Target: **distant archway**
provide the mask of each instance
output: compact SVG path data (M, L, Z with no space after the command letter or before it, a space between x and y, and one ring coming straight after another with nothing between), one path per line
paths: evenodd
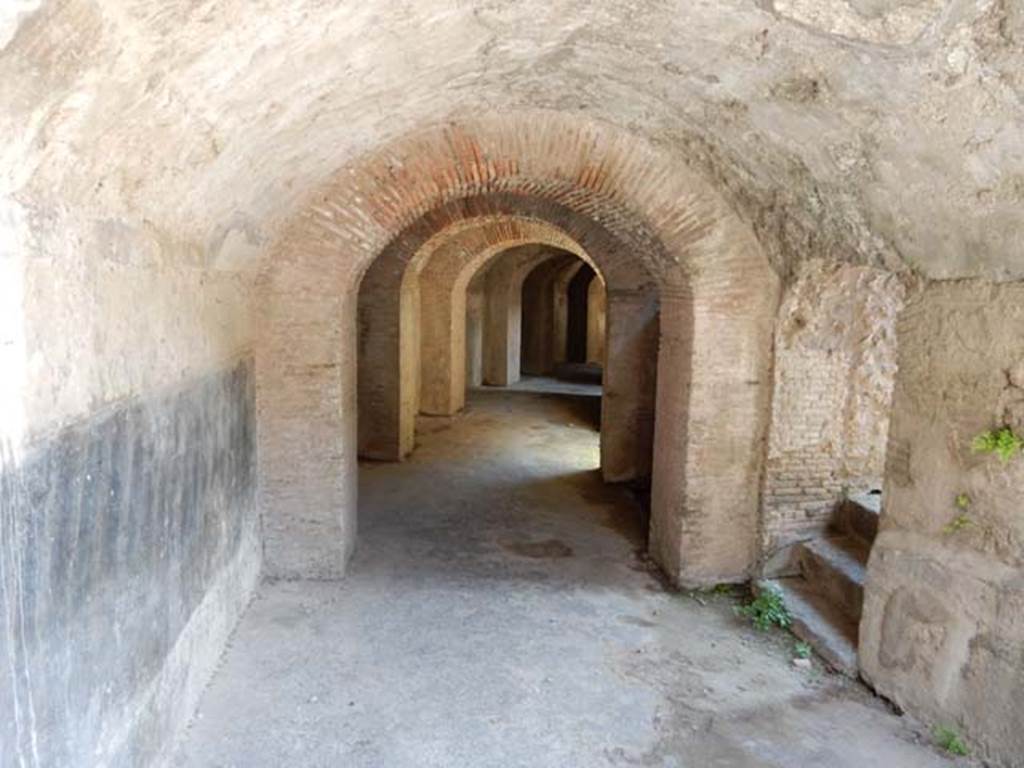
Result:
M378 258L392 258L397 269L431 236L454 222L483 215L525 215L563 228L599 266L608 284L608 360L629 355L634 338L645 333L652 299L660 312L657 401L650 411L627 414L640 434L656 413L650 551L673 580L687 585L742 578L751 572L757 553L758 484L767 411L772 323L780 284L752 233L705 180L678 159L611 127L554 113L534 112L490 116L417 132L340 170L285 229L264 282L264 341L257 364L260 414L260 455L267 566L270 575L338 576L355 541L355 385L356 293L361 274ZM655 372L637 368L626 382L605 381L605 399L614 405L618 393L641 391Z

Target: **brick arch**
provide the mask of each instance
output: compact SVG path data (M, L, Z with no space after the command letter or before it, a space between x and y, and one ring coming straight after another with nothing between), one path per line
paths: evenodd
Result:
M412 292L410 284L418 284L420 304L420 346L423 351L420 362L420 409L426 414L449 415L460 411L465 402L466 298L468 285L474 274L488 266L493 259L511 248L524 245L541 245L573 254L588 262L588 255L561 230L548 223L531 219L515 219L487 218L444 239L426 258L423 248L410 265L403 280L403 296ZM411 272L418 276L418 282L410 277Z
M563 247L579 254L588 261L610 281L624 290L649 288L668 281L661 272L652 271L651 258L641 259L636 256L640 248L660 250L660 246L640 227L627 239L610 230L604 221L592 218L574 208L530 191L486 191L470 196L452 199L427 212L392 238L367 267L361 278L365 281L382 271L403 272L408 264L426 260L440 242L482 222L495 224L489 233L494 242L522 239L516 229L532 226L540 227ZM667 270L679 281L683 280L680 270ZM663 262L672 262L663 252L658 258ZM614 219L621 218L625 214L616 210Z
M522 295L522 342L520 366L522 375L547 376L555 373L557 364L564 361L565 342L568 320L567 293L562 285L562 278L571 271L574 275L586 263L571 254L561 254L553 257L534 268L524 279Z
M680 158L618 129L569 114L533 111L480 117L429 128L398 139L339 170L280 231L261 281L265 309L258 359L261 484L268 573L279 576L340 576L355 540L355 408L356 299L360 276L391 248L416 253L408 245L453 212L530 215L561 226L592 256L609 282L608 301L625 307L619 316L637 325L618 329L622 338L644 331L647 296L653 290L660 300L659 380L652 496L651 552L673 579L689 585L746 576L756 560L757 487L768 402L772 323L780 283L752 233L709 184Z
M539 243L570 250L586 258L580 246L561 228L542 220L515 215L500 217L484 207L460 207L418 224L393 242L366 272L360 284L358 302L360 360L358 366L359 456L381 460L399 460L412 451L416 413L419 413L423 380L448 389L450 397L461 400L454 364L452 342L459 344L456 308L465 306L465 287L473 271L498 252L522 244ZM422 317L420 290L423 276L428 295L425 306L434 309L425 319L429 343L439 343L437 366L424 371L419 352L421 343L418 319ZM449 373L446 381L436 381L445 370ZM441 344L437 337L447 336L447 343ZM513 210L511 204L498 210ZM444 319L447 328L437 327Z
M461 249L468 252L476 252L513 242L522 243L535 242L571 252L592 265L592 260L580 244L563 228L545 219L519 214L490 214L469 216L461 218L437 231L423 244L408 262L409 268L420 274L441 249ZM466 268L471 271L478 269L483 262L479 260L475 263L465 262ZM461 269L463 282L468 283L471 276Z
M530 196L500 193L454 201L428 213L396 237L365 272L358 293L360 366L358 375L359 453L363 457L381 460L400 460L412 450L421 383L418 358L419 338L414 318L420 317L419 280L410 278L446 253L462 257L470 270L503 249L530 243L545 244L574 252L603 274L616 292L608 311L616 317L609 326L617 335L614 362L605 373L602 403L601 468L607 481L626 481L645 477L650 473L654 415L658 296L655 280L639 261L623 258L629 249L601 225L555 203ZM511 384L507 372L491 376L491 383ZM643 322L626 321L626 312ZM554 221L536 218L549 215ZM513 364L506 358L504 369Z
M522 358L523 284L527 276L536 267L560 256L579 256L570 252L553 250L536 244L529 244L505 251L487 263L482 265L479 284L484 300L484 338L481 343L483 384L509 386L519 381ZM624 421L628 414L621 412L604 414L605 428L601 434L602 457L601 466L606 475L613 475L617 467L625 463L632 465L635 458L629 453L634 447L634 424ZM656 350L652 344L645 350L653 369ZM647 394L648 402L653 405L653 386Z

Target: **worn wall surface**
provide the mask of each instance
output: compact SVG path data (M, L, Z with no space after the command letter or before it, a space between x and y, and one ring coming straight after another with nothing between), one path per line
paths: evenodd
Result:
M0 204L0 404L0 436L14 446L84 418L108 404L219 370L251 349L255 335L249 303L253 292L252 249L258 246L225 235L212 244L190 241L141 221L98 220L64 208L43 212Z
M483 385L483 341L484 295L482 283L485 272L473 278L467 288L466 305L466 371L465 378L467 387L477 387Z
M604 283L600 276L596 276L591 282L588 288L587 305L586 362L603 365L605 356L606 326L606 289Z
M1008 462L970 450L974 436L1005 425L1024 436L1024 283L998 287L970 280L935 284L911 298L898 326L899 372L896 381L881 526L869 563L859 654L862 672L879 692L933 722L944 722L964 732L977 751L1001 766L1018 766L1024 750L1024 517L1021 513L1021 492L1024 487L1024 456Z
M121 0L36 0L4 5L0 13L0 82L4 87L1 164L7 170L0 193L27 216L48 215L68 206L98 220L141 222L205 243L234 226L234 239L271 237L339 167L359 154L422 125L493 110L550 109L615 124L674 151L715 183L749 222L780 264L818 255L913 266L930 277L1023 275L1020 245L1024 137L1020 136L1024 11L1008 0L903 2L887 5L831 0L724 0L713 3L501 2L486 5L380 0L355 10L311 0L269 0L257 15L244 0L150 3Z
M32 447L135 397L147 402L169 389L216 375L251 350L256 357L260 490L269 569L279 576L339 577L355 542L356 284L375 256L417 218L454 201L501 192L540 199L549 220L583 217L613 234L592 235L611 268L643 262L648 276L673 286L662 298L661 380L656 433L653 552L674 580L702 583L746 575L756 548L760 447L765 437L776 282L812 258L885 268L927 279L1020 280L1024 275L1024 135L1024 11L1008 0L853 3L846 0L724 0L715 3L499 2L480 4L380 0L356 7L310 0L170 2L29 0L0 5L0 424L19 468ZM902 698L931 712L977 688L972 684ZM1010 610L988 613L995 638L1020 636ZM989 345L962 331L949 342L973 354ZM1000 670L1006 646L993 641L992 663ZM1009 731L993 718L995 744ZM251 274L262 274L253 300Z
M256 437L253 362L247 360L149 396L116 403L30 444L18 462L6 451L0 458L0 593L3 597L0 684L0 761L4 766L148 765L158 761L188 719L257 580L261 557L256 500Z
M555 287L558 277L570 267L580 268L582 261L567 254L560 257L553 258L535 268L527 277L523 284L522 303L523 318L522 325L522 349L521 372L526 375L550 375L554 369L559 325L563 327L562 332L564 337L565 318L558 320L556 307L560 305L563 315L565 295L555 296Z
M568 288L576 274L585 265L581 262L569 266L562 270L552 284L553 302L553 312L555 321L553 337L553 353L554 363L566 362L568 345L568 317L569 313L568 300Z
M253 257L261 242L251 233L224 230L200 242L139 219L98 216L63 203L25 207L0 203L0 534L0 656L4 656L0 676L0 764L17 766L136 765L155 763L184 726L256 582L261 565L257 502L256 412L252 355L256 333L250 301L254 291Z
M896 367L896 316L902 307L906 290L899 276L874 268L839 265L818 260L804 264L785 293L775 330L772 413L764 480L762 530L764 554L769 559L788 544L821 533L842 494L881 489L892 391Z

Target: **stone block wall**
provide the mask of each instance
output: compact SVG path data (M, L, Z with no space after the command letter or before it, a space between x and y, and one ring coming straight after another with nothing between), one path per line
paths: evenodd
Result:
M986 284L978 281L936 282L910 300L899 322L899 361L885 478L885 500L880 531L869 560L859 654L862 673L880 693L926 721L947 725L964 733L976 753L998 766L1019 766L1024 750L1024 514L1020 511L1024 483L1024 456L1007 462L971 451L972 439L981 432L1006 425L1024 435L1024 284Z
M847 492L861 492L881 488L892 386L896 363L895 319L904 301L905 287L896 275L867 267L828 265L819 261L805 264L785 293L775 333L774 382L771 425L763 488L762 548L767 560L794 542L819 534L826 526L837 501Z

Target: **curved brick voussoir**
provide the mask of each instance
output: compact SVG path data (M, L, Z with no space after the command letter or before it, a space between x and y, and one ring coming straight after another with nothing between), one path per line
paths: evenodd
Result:
M747 574L755 557L757 491L774 314L779 282L751 231L723 201L713 186L673 155L615 128L571 115L534 111L481 117L427 129L399 139L339 170L283 229L260 282L265 310L257 366L261 426L260 459L269 571L289 575L313 569L317 575L343 570L354 529L354 471L358 447L374 458L399 459L412 448L412 425L420 400L418 353L419 279L432 258L454 249L468 269L457 278L460 297L471 270L507 247L539 242L587 258L608 286L608 352L603 423L610 434L634 435L629 449L601 453L607 479L625 480L654 469L653 551L673 579L700 580ZM719 418L731 412L726 439L684 425ZM654 402L655 369L662 385Z

